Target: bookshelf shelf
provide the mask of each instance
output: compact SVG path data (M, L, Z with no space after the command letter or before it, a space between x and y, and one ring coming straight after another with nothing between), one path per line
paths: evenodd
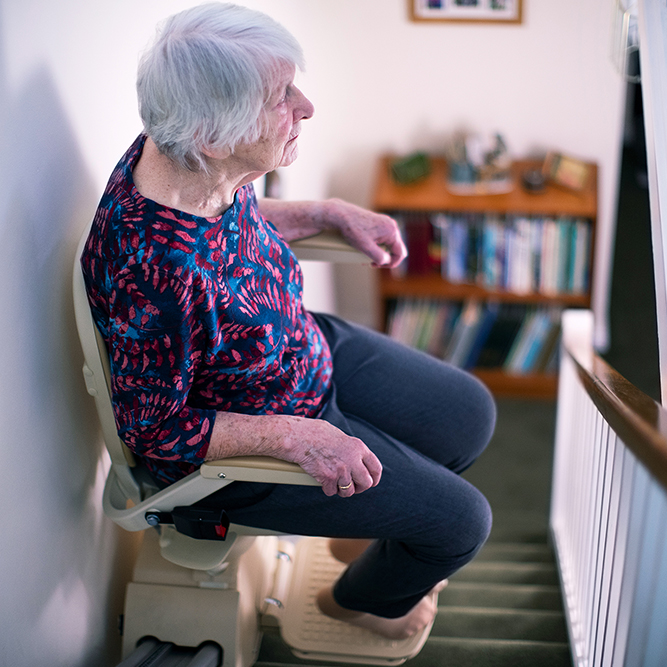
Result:
M543 289L543 285L529 289L515 290L503 287L486 288L483 280L452 281L444 279L438 269L425 269L400 275L387 270L379 271L378 289L383 329L390 326L390 311L402 302L442 302L463 304L473 301L483 303L498 303L510 308L525 306L527 311L536 308L590 307L590 290L597 205L597 169L594 165L585 190L578 192L569 191L550 184L540 193L529 193L520 186L521 172L541 167L539 162L517 160L512 167L514 189L503 194L455 195L446 188L447 165L443 159L433 158L430 176L416 183L407 185L397 184L390 176L390 166L393 156L384 156L378 161L373 203L374 210L409 219L415 217L433 221L434 216L442 214L453 216L476 216L524 217L529 220L544 218L582 220L588 231L587 269L589 277L585 291ZM496 395L551 399L556 398L557 376L554 372L509 372L502 367L471 369Z
M572 192L548 183L542 193L528 193L520 187L520 174L527 169L539 168L541 163L533 161L516 161L511 168L515 187L511 192L504 194L474 195L454 195L445 188L447 169L444 159L432 159L432 171L428 178L414 184L402 185L395 183L390 177L389 166L392 160L391 155L380 159L373 202L374 208L379 211L393 211L406 210L430 212L439 211L511 213L529 215L568 215L594 219L597 214L597 167L593 165L592 174L586 188L581 192Z
M501 370L485 369L476 369L472 372L489 388L494 395L506 397L523 397L527 396L538 399L553 399L557 393L558 379L556 374L537 374L517 375L507 373Z
M567 307L588 307L590 303L590 295L559 294L552 296L532 292L523 294L502 290L489 290L477 285L465 284L454 284L442 279L438 274L414 275L408 275L403 278L394 278L389 271L383 270L381 275L379 288L382 298L411 297L421 297L444 298L458 301L463 300L476 299L482 301L495 301L513 303L556 305Z

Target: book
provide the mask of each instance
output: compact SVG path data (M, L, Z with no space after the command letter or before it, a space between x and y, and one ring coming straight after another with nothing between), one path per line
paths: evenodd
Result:
M450 282L456 284L466 282L467 278L468 245L469 239L469 228L466 222L460 218L450 218L446 233L447 255L447 262L443 276Z
M565 293L569 291L568 286L569 265L571 254L571 238L572 222L566 218L561 218L557 221L558 237L557 243L556 270L556 275L555 288L557 293Z
M532 269L531 265L532 259L532 225L530 220L523 217L514 220L514 233L512 238L513 248L511 257L510 276L509 282L507 286L510 291L520 294L526 294L532 291Z
M543 227L543 222L541 218L536 218L531 221L531 234L530 249L531 255L530 259L531 289L532 292L538 292L541 278L541 262Z
M463 368L470 369L476 366L482 350L486 344L490 333L499 311L499 304L494 302L489 302L483 309L481 316L481 320L466 359L463 363Z
M572 282L570 291L575 294L584 294L588 289L590 244L591 228L589 223L583 220L576 220L574 227L575 231L573 244L574 248L574 255L572 273Z
M417 214L413 214L406 218L405 231L405 240L408 251L407 264L407 273L419 275L431 272L432 267L432 262L429 253L429 247L432 237L432 226L428 217L424 215Z
M541 311L536 315L535 322L531 330L525 345L525 351L522 357L518 362L517 372L525 374L531 372L535 364L536 359L545 341L551 322L549 311Z
M485 344L481 351L476 363L477 367L490 368L502 367L525 317L526 307L520 304L501 304L496 319L490 331Z
M556 260L558 251L557 242L557 223L551 219L545 219L543 223L541 258L540 280L539 291L544 294L554 295L556 291L556 286L557 264Z
M482 230L481 250L482 258L479 282L485 287L489 289L496 289L500 284L500 279L502 272L499 266L497 251L497 246L499 235L499 229L500 223L496 217L488 217L486 220Z
M535 323L537 312L534 308L528 308L527 312L511 348L504 363L504 368L509 372L514 373L518 372L522 360L525 354L527 343Z
M478 329L481 323L481 313L482 309L480 305L477 301L472 300L465 303L456 324L445 355L445 360L456 366L463 367L468 357L469 352L473 344Z
M560 345L561 323L561 313L560 309L554 309L551 314L550 321L550 326L541 349L536 359L532 371L538 373L545 373L552 358L556 356Z

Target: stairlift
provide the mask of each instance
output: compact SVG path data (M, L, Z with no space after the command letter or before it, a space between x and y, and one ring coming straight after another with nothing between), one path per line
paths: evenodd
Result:
M142 544L125 598L122 651L124 659L147 637L191 648L210 641L222 647L224 667L250 667L257 659L263 628L278 627L284 640L296 656L307 659L396 666L419 653L432 627L406 640L391 640L322 615L315 603L316 592L334 580L345 566L330 555L326 538L280 536L269 531L237 525L220 525L220 516L212 519L188 516L189 506L234 481L314 485L319 484L297 465L265 457L240 457L205 463L198 471L160 491L142 471L117 433L111 405L109 362L105 344L95 325L88 304L79 259L89 232L89 226L80 239L74 266L73 287L76 322L85 360L83 372L88 392L94 398L111 464L103 495L104 513L127 531L144 531ZM322 235L293 244L300 259L353 262L368 261L338 239ZM198 532L200 525L218 539L200 539L181 532ZM183 516L186 526L178 526Z

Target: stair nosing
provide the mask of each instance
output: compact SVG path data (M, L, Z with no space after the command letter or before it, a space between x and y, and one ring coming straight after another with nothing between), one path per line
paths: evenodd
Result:
M429 636L427 643L432 643L450 644L452 643L481 645L501 644L507 646L526 647L535 646L569 648L569 643L560 641L531 640L519 639L496 639L468 637Z
M451 579L448 584L441 594L446 595L447 590L451 590L455 588L467 588L477 590L487 590L491 588L496 590L503 589L507 589L515 591L528 592L552 592L557 591L560 593L561 589L559 585L555 584L539 584L507 583L481 582Z
M438 613L448 614L457 613L455 614L468 613L482 615L482 614L495 615L507 615L540 616L544 618L565 618L564 612L548 609L532 609L504 607L481 607L458 605L446 606L448 605L438 605Z

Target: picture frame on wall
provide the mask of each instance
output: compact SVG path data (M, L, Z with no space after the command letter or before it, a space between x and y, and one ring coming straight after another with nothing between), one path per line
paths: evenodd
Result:
M522 22L522 0L408 0L411 20L429 22L433 21L450 22L491 23L503 23L518 24Z

